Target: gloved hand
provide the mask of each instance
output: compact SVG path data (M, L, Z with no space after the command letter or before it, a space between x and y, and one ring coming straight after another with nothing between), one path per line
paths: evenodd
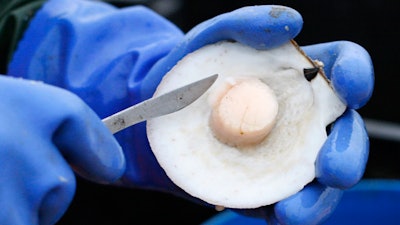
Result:
M316 162L316 169L317 179L298 193L273 205L253 210L234 210L242 214L266 218L270 224L318 224L327 218L333 211L342 196L342 190L352 187L361 179L365 169L369 151L369 139L362 118L355 110L365 105L372 95L374 80L373 66L369 55L361 46L350 42L342 41L303 47L306 53L313 59L323 62L326 75L330 79L335 90L348 107L347 111L333 124L327 140L320 152ZM300 15L292 9L270 6L244 8L215 18L199 25L186 35L184 41L165 58L155 65L143 81L146 94L155 88L150 84L158 84L157 74L164 74L185 55L207 44L214 43L221 40L234 40L248 45L257 49L266 49L275 47L295 37L301 29L302 21ZM267 29L269 33L262 32ZM286 25L289 29L285 32Z
M77 94L89 104L101 117L105 117L124 108L151 97L162 77L176 62L187 54L205 45L222 40L235 40L258 49L266 49L278 46L292 39L301 31L302 19L299 13L291 9L278 6L263 6L247 7L216 17L197 26L185 36L175 27L160 17L142 7L135 7L118 10L107 5L96 2L58 0L47 3L34 19L11 63L9 69L9 74L31 79L36 79L68 89ZM345 115L337 121L317 163L324 166L326 162L332 162L338 165L348 164L354 168L348 177L327 176L333 167L317 170L321 181L310 184L298 194L275 205L252 211L252 216L261 211L265 216L270 215L271 220L279 220L282 224L293 221L307 221L302 224L315 224L332 211L340 196L340 190L335 183L352 185L357 182L364 169L368 148L368 140L361 120L354 111L349 110ZM145 129L145 122L115 134L123 149L127 162L127 169L123 177L116 184L125 186L154 189L168 192L187 198L191 198L171 182L158 164L148 144ZM348 87L349 82L343 85L339 82L335 86L344 99L355 101L361 106L367 101L372 90L371 74L354 74L345 67L341 73L327 71L331 77L354 78L369 76L369 85L360 89L359 93L367 92L366 96L361 99L353 94L355 87ZM350 163L353 159L346 158L342 161L335 161L340 155L351 154L360 159L360 164L356 166ZM341 59L328 55L320 61L332 62L331 67L327 64L325 68L331 68ZM364 57L369 59L367 54L356 57L351 57L346 65L354 66ZM307 50L314 57L323 55L323 51L318 55L318 48L313 52L310 46ZM338 152L338 157L330 158L330 154L323 156L326 151ZM324 212L323 216L312 219L316 212ZM346 53L345 49L340 49L335 53ZM297 204L296 199L301 200L307 204ZM356 150L350 149L350 145L358 146ZM335 149L338 146L348 147L343 149ZM372 67L369 61L366 66ZM344 130L350 126L351 130Z
M182 31L161 16L144 7L138 6L119 9L107 4L97 1L65 0L50 0L44 4L31 21L8 67L8 75L33 80L39 80L68 90L76 94L82 99L102 118L106 117L139 102L152 95L154 89L143 95L141 91L143 86L142 81L148 72L159 59L165 56L183 37ZM127 159L126 171L120 183L124 185L152 188L163 189L167 186L172 189L176 187L167 177L159 165L150 149L145 132L145 124L141 123L117 133L115 136L122 148ZM159 80L164 75L158 74Z
M0 175L0 220L3 225L31 225L38 224L43 225L54 224L63 214L72 200L75 190L75 179L73 171L90 180L101 183L111 183L117 179L123 174L125 167L125 160L120 147L110 132L101 122L96 114L82 101L74 95L64 90L41 83L8 77L0 76L0 95L2 99L0 103L0 162L1 166Z
M279 202L267 210L266 215L270 220L270 224L307 224L314 225L324 221L333 211L340 200L343 190L352 187L362 178L368 158L369 148L369 140L363 120L359 114L355 111L365 105L372 95L374 84L374 73L371 58L364 48L354 43L345 41L330 42L303 47L307 55L324 63L324 71L341 99L345 102L348 108L344 114L336 120L331 129L327 140L321 149L316 162L316 173L317 179L298 193L286 199Z

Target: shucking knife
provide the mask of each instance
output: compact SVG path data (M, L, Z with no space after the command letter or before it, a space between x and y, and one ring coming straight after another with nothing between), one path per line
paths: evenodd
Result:
M108 127L113 134L133 125L151 118L153 118L169 114L180 110L191 104L207 91L215 81L219 75L216 74L194 82L169 92L159 96L151 98L123 110L103 119L104 124Z

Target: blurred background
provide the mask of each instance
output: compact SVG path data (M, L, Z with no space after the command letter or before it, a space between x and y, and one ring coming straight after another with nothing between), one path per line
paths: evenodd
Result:
M366 120L370 134L370 155L364 178L400 178L400 171L399 130L397 126L400 121L400 107L398 106L400 94L400 76L398 66L400 66L400 48L398 44L400 13L400 8L396 1L386 0L366 0L362 1L348 0L338 0L334 1L320 0L299 1L289 0L262 1L242 0L230 1L190 0L127 1L110 0L111 4L122 7L131 3L142 4L153 9L173 22L185 32L197 24L220 14L245 6L268 4L284 5L294 8L302 14L304 21L303 30L295 40L301 45L306 45L341 40L346 40L361 44L370 54L374 63L375 73L375 87L373 96L367 105L358 111ZM63 218L59 221L58 225L103 224L121 225L136 224L183 224L188 225L201 223L217 213L214 209L201 206L185 200L161 193L149 191L126 189L98 185L79 179L76 196L71 206Z

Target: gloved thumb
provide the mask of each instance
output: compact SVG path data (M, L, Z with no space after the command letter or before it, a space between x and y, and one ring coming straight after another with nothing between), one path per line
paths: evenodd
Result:
M121 147L108 129L101 121L99 117L88 107L84 104L75 104L81 100L75 100L74 103L69 105L64 111L66 116L54 134L53 141L66 159L77 173L87 179L100 183L110 183L121 177L125 169L125 161Z
M2 81L2 92L9 105L13 104L13 109L18 109L13 111L13 116L18 118L24 126L29 128L33 133L30 135L35 135L43 141L51 142L57 149L68 163L71 165L75 172L89 180L101 183L107 183L112 182L119 178L123 173L125 169L125 160L122 149L114 137L97 115L85 102L76 95L66 90L53 86L38 82L28 81L21 79L8 79L5 77Z

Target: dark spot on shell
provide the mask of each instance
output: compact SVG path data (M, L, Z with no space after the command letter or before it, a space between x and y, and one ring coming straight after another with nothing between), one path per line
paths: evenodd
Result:
M314 79L317 75L320 69L318 67L314 67L312 68L304 68L303 71L304 75L308 82L309 81L310 81Z

